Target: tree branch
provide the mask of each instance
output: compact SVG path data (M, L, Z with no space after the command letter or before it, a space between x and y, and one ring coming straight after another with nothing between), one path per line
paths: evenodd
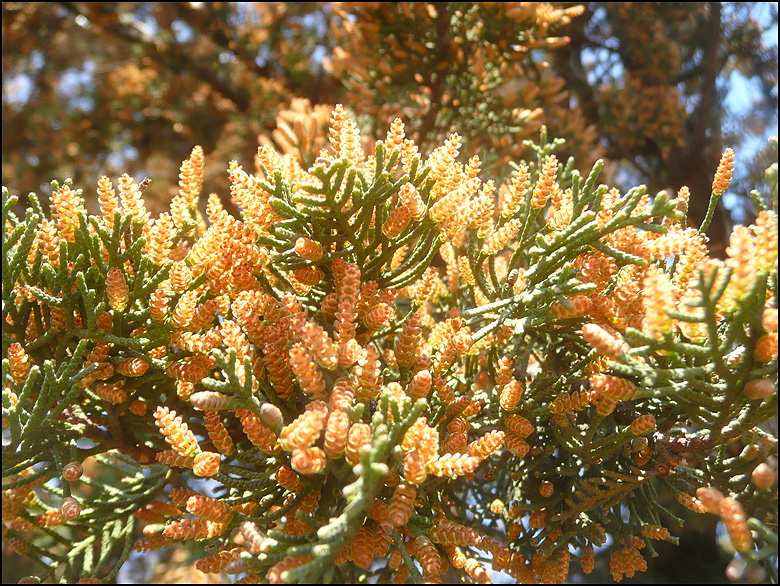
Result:
M717 107L717 88L716 83L722 64L718 51L722 36L721 23L721 6L719 2L709 2L708 19L703 25L703 35L704 41L702 70L701 99L692 117L694 122L688 137L687 147L690 152L699 152L703 150L707 141L707 130L718 133L714 143L720 143L720 117L714 120L713 112Z

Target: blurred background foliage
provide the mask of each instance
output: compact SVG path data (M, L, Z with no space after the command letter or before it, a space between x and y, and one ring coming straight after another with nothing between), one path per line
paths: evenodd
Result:
M355 111L369 136L400 115L413 138L426 150L456 130L488 166L529 155L522 143L546 123L552 135L568 139L562 155L575 154L579 168L587 169L596 158L605 157L612 180L627 187L643 181L653 191L690 186L692 221L703 218L717 161L727 145L751 156L742 159L730 201L731 215L722 206L709 231L713 252L721 254L733 219L749 222L752 212L747 194L777 155L776 147L763 147L777 125L777 44L764 33L777 27L777 4L769 3L427 3L46 2L4 2L3 7L3 181L14 193L46 192L49 179L72 177L78 186L93 186L101 173L114 177L126 171L154 179L149 195L158 197L162 209L176 192L178 167L197 143L207 152L205 192L226 193L226 164L234 158L249 169L259 141L270 140L280 114L293 124L296 109L286 112L297 97L297 111L322 104L325 121L332 105L340 101Z
M505 162L531 156L523 141L537 136L542 125L567 140L561 156L575 155L578 167L586 172L598 157L607 160L605 181L626 187L646 182L651 192L690 186L692 222L703 219L720 153L730 145L739 153L735 179L708 232L712 254L722 256L733 222L751 222L754 213L748 192L763 182L763 170L777 159L777 144L765 141L777 129L777 4L740 2L636 3L427 3L37 2L4 2L2 6L2 179L13 193L49 195L48 181L70 177L84 190L90 212L98 210L94 187L100 174L115 178L124 172L154 180L145 195L163 210L178 191L178 167L198 143L206 152L204 191L228 196L227 162L236 159L251 173L258 144L270 143L310 165L323 145L332 106L340 102L354 111L366 135L376 137L398 115L405 121L408 135L429 151L455 130L463 136L468 155L477 154L499 181L509 170ZM628 582L721 581L729 558L715 545L708 516L687 525L680 544L651 562L647 573ZM17 573L3 564L3 582Z

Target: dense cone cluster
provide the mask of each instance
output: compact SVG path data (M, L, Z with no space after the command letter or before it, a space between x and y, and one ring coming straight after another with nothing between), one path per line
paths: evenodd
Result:
M570 163L560 165L543 132L534 162L523 162L500 186L480 179L480 158L459 162L462 139L455 133L424 159L398 119L370 155L365 153L355 123L340 105L333 111L328 143L309 170L266 144L258 150L256 176L230 163L230 196L242 213L234 218L213 194L200 212L203 153L198 147L181 167L180 192L163 215L152 220L141 197L147 183L121 177L118 197L107 177L97 184L102 214L90 217L70 184L56 185L49 218L34 196L23 220L11 212L16 199L3 192L4 231L3 314L4 536L16 551L39 560L53 577L112 580L127 555L189 542L201 544L200 572L241 574L240 581L450 580L489 582L491 569L525 582L562 583L576 559L586 574L594 568L594 551L612 538L610 569L616 580L644 569L653 538L675 541L669 529L677 519L656 495L665 490L690 509L720 514L739 554L757 565L776 532L775 439L759 426L777 410L777 216L763 209L753 225L735 229L725 262L710 258L702 232L685 225L686 194L649 196L641 186L624 193L596 183L600 163L585 178ZM716 171L715 193L726 190L731 169ZM719 486L730 495L716 498L704 486Z

